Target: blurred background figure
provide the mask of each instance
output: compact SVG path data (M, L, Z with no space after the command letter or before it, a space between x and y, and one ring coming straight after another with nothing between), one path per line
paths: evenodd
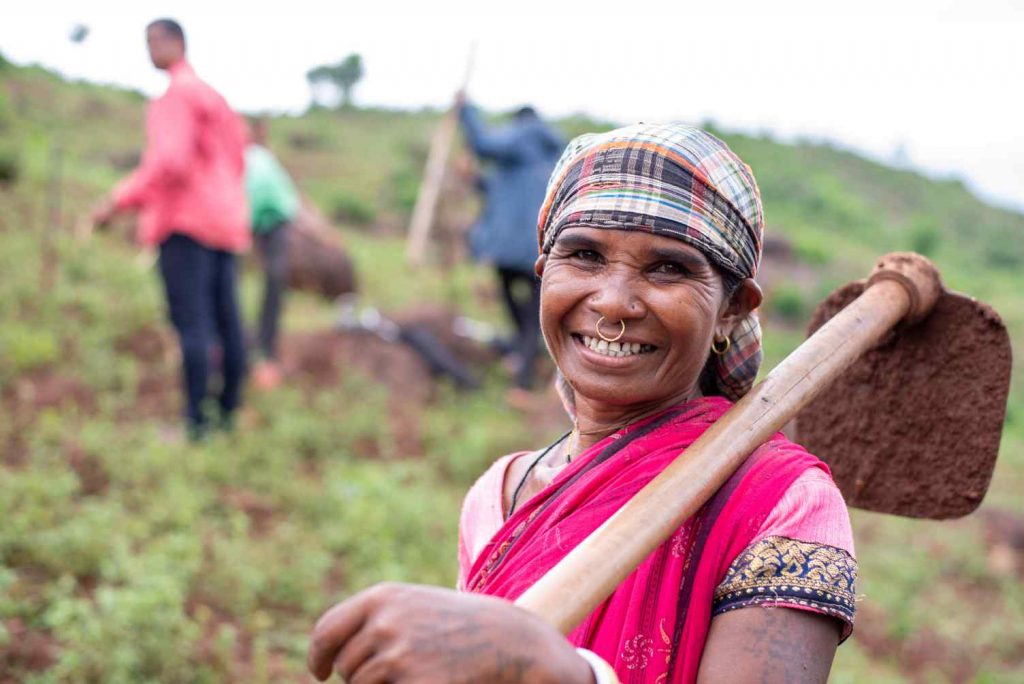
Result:
M236 289L236 253L249 247L250 235L243 182L245 125L220 94L200 79L186 59L186 43L182 27L171 19L156 19L146 27L147 46L153 65L171 76L167 91L149 104L146 120L146 148L140 166L114 189L109 198L94 212L93 222L104 227L118 212L141 211L138 238L143 245L159 247L159 270L164 282L169 315L179 337L182 356L188 436L197 441L207 434L210 425L202 405L207 393L211 349L215 331L222 350L223 383L219 398L218 427L230 428L240 400L245 371L245 347Z
M254 242L258 250L265 275L265 285L256 338L258 359L253 369L252 380L257 389L272 389L281 383L281 374L277 343L283 300L288 282L288 241L292 223L300 207L299 197L291 178L269 149L269 126L266 118L261 117L251 120L251 141L245 152L246 183Z
M467 144L479 158L490 166L482 178L484 208L480 219L469 232L470 249L475 259L492 264L496 268L504 303L515 326L515 336L509 346L515 361L515 388L508 393L511 404L523 404L529 400L528 392L533 384L535 363L540 350L539 308L540 296L533 264L537 260L536 237L536 221L549 176L565 144L563 139L541 119L532 107L523 107L516 112L511 122L494 128L485 124L477 108L466 102L465 94L460 92L455 99Z

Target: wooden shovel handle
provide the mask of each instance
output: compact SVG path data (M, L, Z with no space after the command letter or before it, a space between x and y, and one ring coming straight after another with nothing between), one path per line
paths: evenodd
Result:
M432 136L423 180L419 189L410 221L406 251L407 262L415 266L422 265L425 259L427 243L447 170L449 155L458 126L458 107L454 105L445 114ZM476 44L471 43L460 93L466 89L471 75L475 56Z
M879 262L863 294L809 338L653 480L520 597L515 604L536 613L566 634L573 629L603 601L628 575L724 484L758 446L771 437L821 390L903 319L919 320L928 313L943 289L937 271L928 260L915 254L889 254Z

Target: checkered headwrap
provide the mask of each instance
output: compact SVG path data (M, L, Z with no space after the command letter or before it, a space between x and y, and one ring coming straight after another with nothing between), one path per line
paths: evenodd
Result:
M581 135L569 144L552 173L538 220L540 251L548 253L560 232L570 226L643 231L680 240L702 251L714 266L741 279L755 277L761 254L764 219L759 190L749 167L720 140L704 131L682 124L637 124L605 133ZM750 390L761 362L761 332L756 315L752 313L732 332L730 349L723 356L715 356L717 385L723 396L736 400Z

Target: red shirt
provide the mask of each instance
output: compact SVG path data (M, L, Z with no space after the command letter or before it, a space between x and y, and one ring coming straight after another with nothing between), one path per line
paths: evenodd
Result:
M171 80L167 92L150 103L146 119L147 146L140 166L114 190L114 201L118 209L137 209L141 211L138 239L144 245L159 244L174 232L184 234L211 248L229 251L241 251L249 246L251 238L244 184L244 153L246 134L244 123L218 93L198 78L190 65L183 59L169 69Z

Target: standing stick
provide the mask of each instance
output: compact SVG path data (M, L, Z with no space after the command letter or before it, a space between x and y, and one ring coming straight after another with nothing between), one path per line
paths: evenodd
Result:
M743 463L749 454L786 424L807 403L901 320L917 321L927 315L942 290L935 266L922 257L897 254L885 257L877 267L865 292L808 339L663 471L517 599L516 604L539 615L567 635L689 517L698 511Z
M410 264L420 265L424 262L429 233L433 223L437 204L448 165L448 160L453 140L457 129L458 119L457 107L453 105L444 115L432 138L423 181L419 189L410 222L407 250L407 259ZM470 48L460 92L464 91L468 84L475 56L475 42Z

